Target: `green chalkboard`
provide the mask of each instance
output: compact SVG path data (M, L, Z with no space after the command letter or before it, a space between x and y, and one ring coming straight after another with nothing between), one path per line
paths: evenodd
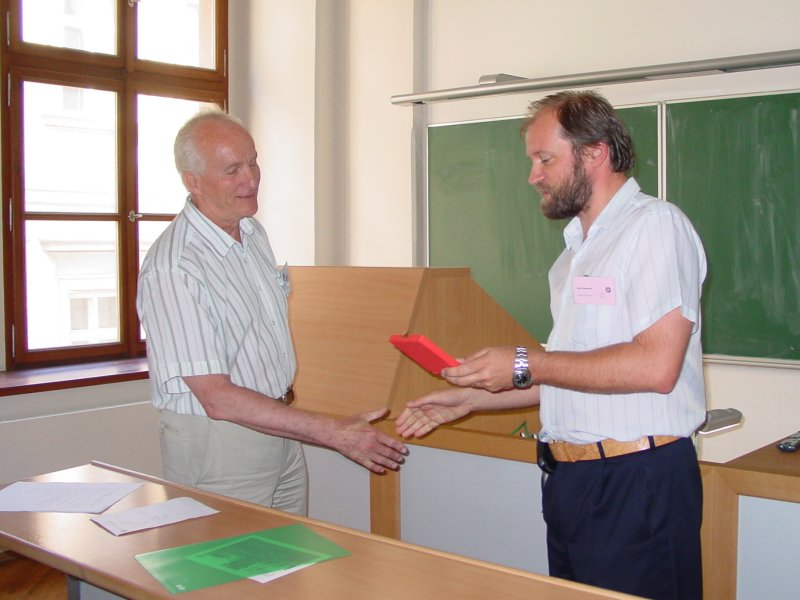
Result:
M656 195L660 156L665 156L666 198L682 207L697 228L706 249L710 271L703 292L703 341L705 353L758 358L800 360L800 93L785 93L732 98L665 103L665 134L659 143L657 105L620 110L633 135L638 160L634 175L647 193ZM431 127L429 131L429 255L431 266L470 266L477 281L539 340L545 340L552 324L549 308L547 269L563 247L562 224L548 221L538 212L539 196L526 182L529 166L518 130L521 119Z
M666 104L666 198L682 207L695 225L705 245L709 266L703 301L703 344L705 353L800 360L800 94L792 93Z
M552 326L547 275L550 266L564 247L562 232L565 222L548 221L539 210L540 196L527 182L530 166L519 131L523 118L430 127L428 132L429 180L429 265L434 266L469 266L473 277L484 289L538 340L545 341ZM637 154L637 165L633 173L646 193L656 195L658 182L658 106L652 105L623 109L619 112L631 131Z

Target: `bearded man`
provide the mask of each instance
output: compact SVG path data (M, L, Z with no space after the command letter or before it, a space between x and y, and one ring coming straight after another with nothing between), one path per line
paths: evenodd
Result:
M692 436L704 421L706 409L701 344L700 297L707 266L702 242L686 216L674 205L642 193L636 181L627 175L634 163L633 146L627 128L607 100L593 92L562 92L533 103L522 129L532 166L528 182L539 190L543 215L552 219L572 218L564 229L565 249L548 272L554 325L545 348L497 347L481 349L441 374L454 386L413 400L396 422L399 435L421 437L436 427L474 412L540 405L542 428L538 435L543 473L543 515L546 523L549 571L554 576L649 598L689 600L702 597L700 538L702 484Z

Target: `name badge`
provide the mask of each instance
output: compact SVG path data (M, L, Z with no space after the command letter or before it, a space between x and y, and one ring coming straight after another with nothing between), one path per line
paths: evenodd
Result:
M615 305L616 301L616 289L613 277L586 277L573 277L573 299L575 304Z

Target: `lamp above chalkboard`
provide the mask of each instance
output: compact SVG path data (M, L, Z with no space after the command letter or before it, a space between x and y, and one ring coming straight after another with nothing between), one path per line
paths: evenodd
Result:
M800 64L800 49L789 50L693 61L618 69L588 73L531 79L502 74L482 76L477 85L419 93L395 95L390 98L393 105L416 105L494 95L580 87L585 86L673 78L718 73L723 73L790 66Z

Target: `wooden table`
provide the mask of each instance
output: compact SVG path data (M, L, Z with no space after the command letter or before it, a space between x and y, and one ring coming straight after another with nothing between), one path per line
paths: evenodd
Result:
M89 520L91 515L80 513L46 513L0 512L0 546L58 569L74 577L119 595L132 599L175 598L133 558L136 554L300 523L349 551L351 556L320 563L265 584L242 580L178 595L183 600L230 598L260 598L345 600L398 598L519 599L577 600L607 598L633 598L626 595L462 557L274 510L167 482L153 477L98 463L94 463L36 477L30 481L115 482L144 482L143 486L110 508L110 513L185 496L191 497L221 512L211 516L117 537Z

